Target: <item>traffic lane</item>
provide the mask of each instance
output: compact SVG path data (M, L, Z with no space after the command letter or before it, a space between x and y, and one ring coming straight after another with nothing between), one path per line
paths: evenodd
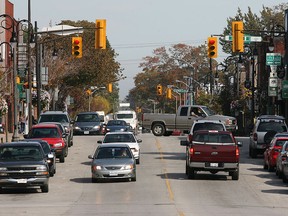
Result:
M59 163L57 160L56 168L57 166L57 171L54 177L50 178L49 183L49 193L41 193L40 189L29 189L5 190L3 194L0 194L0 215L27 215L38 216L43 213L47 215L70 215L66 214L70 209L81 197L83 189L86 184L90 184L90 164L88 158L88 154L91 154L97 146L97 140L102 138L102 136L74 136L74 145L69 148L68 157L65 158L65 163Z
M141 150L141 156L140 163L137 167L137 182L121 181L106 181L98 183L85 184L81 198L67 213L67 215L85 215L89 214L98 215L135 215L140 216L153 215L157 215L161 214L171 216L179 215L169 196L167 189L166 181L161 178L161 174L163 174L163 161L159 160L159 151L157 146L155 137L150 134L140 134L136 137L144 141L140 144Z
M262 159L250 159L248 154L249 144L247 137L237 137L237 140L243 141L243 148L241 148L240 177L239 181L233 181L225 172L220 172L214 175L207 172L202 172L198 174L195 180L188 180L185 174L185 159L181 160L174 160L172 156L173 165L167 166L167 172L165 176L169 181L175 202L176 208L184 215L243 215L281 215L286 214L287 208L287 185L283 184L281 180L276 177L274 173L270 173L262 168ZM185 153L185 147L176 144L184 137L160 137L161 149L166 155L174 151L179 155L178 146L180 146L180 152Z

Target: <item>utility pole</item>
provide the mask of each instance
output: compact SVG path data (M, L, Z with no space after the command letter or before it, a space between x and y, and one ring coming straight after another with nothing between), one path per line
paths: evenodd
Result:
M288 74L287 76L288 70L288 47L286 43L288 42L288 9L286 9L285 12L285 21L284 19L285 25L285 41L284 39L285 49L284 63L285 73L285 80L288 80ZM285 118L287 122L288 119L288 99L285 99Z

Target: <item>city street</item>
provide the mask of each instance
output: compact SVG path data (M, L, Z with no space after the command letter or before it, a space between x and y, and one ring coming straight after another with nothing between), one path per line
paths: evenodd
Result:
M82 215L114 215L135 215L140 216L155 215L178 216L204 216L243 215L282 216L287 214L288 206L288 187L273 173L263 170L262 158L250 159L248 155L248 138L237 138L243 141L241 152L240 181L234 181L224 173L212 174L203 172L198 174L195 180L189 180L185 174L185 147L180 146L180 138L184 139L185 137L172 136L168 137L156 137L151 134L139 134L138 138L144 140L141 144L141 162L137 167L137 182L121 181L112 181L97 183L91 183L90 162L87 155L92 154L97 145L97 141L103 136L74 136L74 144L69 150L69 154L64 164L57 162L57 172L54 177L50 178L49 193L41 193L40 189L19 189L5 190L0 196L0 215L30 215Z

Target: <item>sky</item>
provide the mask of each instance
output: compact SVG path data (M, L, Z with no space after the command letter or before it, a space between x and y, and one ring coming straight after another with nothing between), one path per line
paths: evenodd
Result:
M40 30L44 27L53 26L58 24L63 20L70 20L74 21L83 20L94 22L98 19L106 19L107 27L107 37L112 47L118 55L116 59L124 70L123 73L127 78L119 82L120 94L120 100L123 100L134 86L134 76L143 70L139 66L145 56L152 56L154 49L164 46L168 48L175 44L182 43L193 46L204 44L208 37L213 34L222 34L224 29L227 25L227 19L236 15L238 7L245 13L251 8L252 12L258 15L264 6L271 7L286 2L283 0L202 0L199 1L193 0L98 0L30 0L31 8L31 20L33 24L37 20L37 25ZM28 0L10 0L14 5L14 17L17 19L28 19ZM218 53L218 61L225 58L225 54Z

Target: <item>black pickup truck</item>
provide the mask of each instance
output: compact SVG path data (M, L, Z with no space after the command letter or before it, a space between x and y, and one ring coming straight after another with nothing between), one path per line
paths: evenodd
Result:
M35 187L40 186L42 192L47 193L49 190L49 169L48 164L46 160L45 154L40 144L35 142L30 142L21 141L17 142L5 143L0 145L0 192L2 192L4 188Z

